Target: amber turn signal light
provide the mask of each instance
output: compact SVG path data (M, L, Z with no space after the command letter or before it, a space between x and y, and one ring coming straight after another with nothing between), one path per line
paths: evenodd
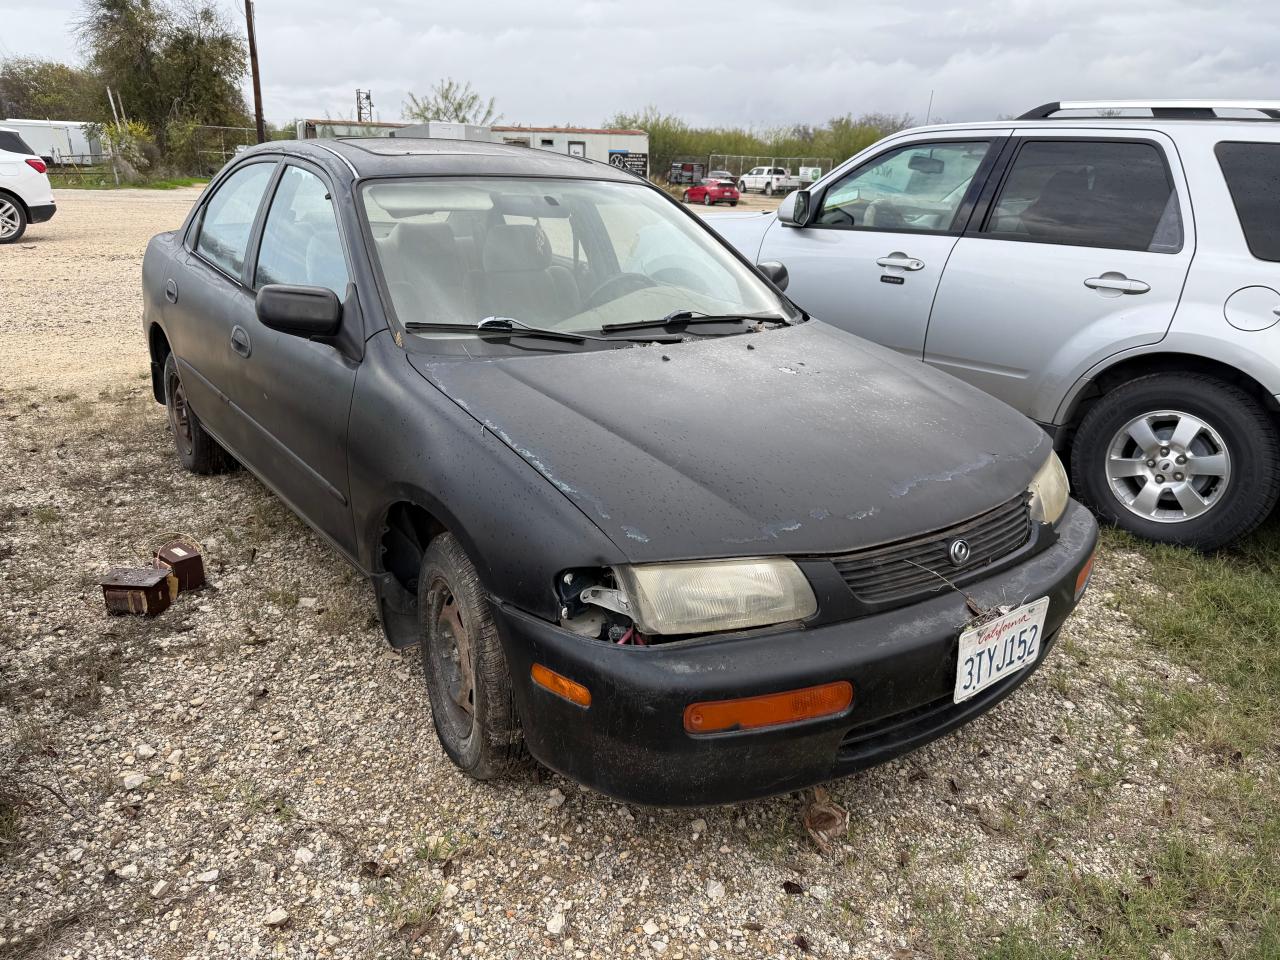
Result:
M1088 585L1093 569L1096 551L1089 556L1089 558L1079 572L1075 586L1074 598L1078 600L1082 595Z
M797 722L837 714L848 708L853 701L853 687L847 680L812 687L754 697L693 703L684 711L684 727L689 733L701 734L743 729L753 729Z
M531 677L536 684L571 702L584 707L589 707L591 702L591 693L586 687L538 663L534 663L531 668Z

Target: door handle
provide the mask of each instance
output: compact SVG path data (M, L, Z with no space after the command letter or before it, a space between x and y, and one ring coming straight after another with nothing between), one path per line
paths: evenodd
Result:
M165 296L167 301L171 303L176 303L178 299L178 288L175 280L171 279L166 280L165 289Z
M230 339L231 345L233 350L242 357L247 358L251 355L251 342L247 331L238 325L233 328Z
M1084 279L1084 285L1091 289L1117 292L1124 294L1141 294L1150 291L1150 285L1140 280L1130 279L1119 273L1109 272L1101 276Z
M925 265L923 261L897 252L876 260L877 265L886 268L894 267L910 271L917 271L923 269Z

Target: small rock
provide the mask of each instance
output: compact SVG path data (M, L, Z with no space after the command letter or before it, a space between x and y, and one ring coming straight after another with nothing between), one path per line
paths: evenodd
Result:
M566 797L559 788L553 788L550 793L547 800L547 806L553 808L557 808L563 805L566 801Z
M211 869L211 870L198 874L195 878L197 882L204 883L213 883L219 878L220 872L216 869Z
M814 885L809 888L808 892L810 896L819 901L826 901L829 896L829 890L825 886L819 885Z
M450 883L445 886L442 896L444 900L449 901L456 897L460 889L455 883Z
M81 848L73 848L68 851L67 857L71 862L78 863L82 858L85 851Z
M546 923L547 932L557 937L564 929L566 922L566 916L561 912L556 912Z
M155 756L156 750L149 745L143 742L135 748L134 753L136 758L142 760L148 760Z
M116 875L122 879L132 879L137 877L138 873L138 867L134 864L127 864L115 870Z
M151 889L150 894L152 898L157 899L164 897L168 892L171 886L169 881L162 881L156 883Z
M146 783L147 779L146 775L139 773L131 773L123 776L122 781L125 790L131 791L137 789Z
M643 925L643 931L647 936L652 937L658 933L660 928L653 920L648 920Z
M724 884L714 879L707 880L705 890L706 896L712 900L718 900L723 899L726 894Z
M300 864L306 864L311 862L314 857L313 851L305 847L301 847L294 853L294 860Z
M318 602L316 597L301 597L298 602L298 606L304 609L314 609Z
M166 759L168 763L175 765L179 763L183 755L183 751L180 749L175 749L168 755Z
M473 878L469 878L462 883L461 887L463 891L470 891L475 889L477 885L477 881Z
M692 832L696 836L706 832L707 828L707 824L706 820L702 818L698 818L693 821L691 825Z
M276 908L266 915L263 920L263 924L270 927L280 927L287 923L289 919L289 915L287 911L282 908Z

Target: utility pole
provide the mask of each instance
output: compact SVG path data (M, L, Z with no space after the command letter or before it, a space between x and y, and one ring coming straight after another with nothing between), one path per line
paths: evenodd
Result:
M245 0L245 11L253 90L257 142L262 144L266 140L263 114L261 90L256 41L253 4L252 0Z

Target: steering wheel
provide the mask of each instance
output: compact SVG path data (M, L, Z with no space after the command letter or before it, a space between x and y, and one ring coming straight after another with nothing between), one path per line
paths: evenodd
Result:
M633 291L658 285L656 282L646 275L632 272L621 272L610 277L596 287L587 297L584 302L584 309L592 309Z

